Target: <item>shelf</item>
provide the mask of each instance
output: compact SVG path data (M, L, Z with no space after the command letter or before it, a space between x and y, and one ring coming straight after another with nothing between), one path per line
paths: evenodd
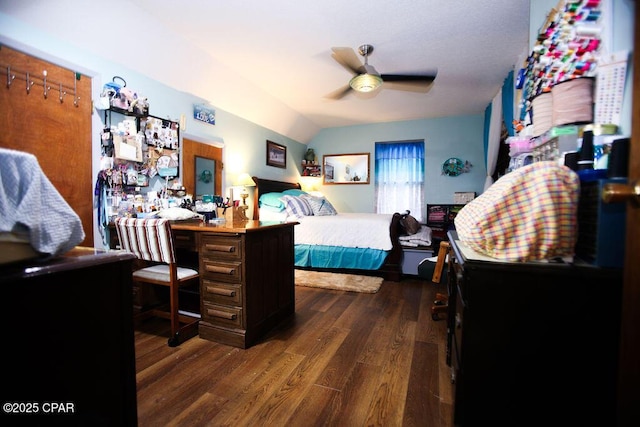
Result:
M322 174L321 170L321 166L318 164L314 164L302 163L302 176L320 177Z
M112 105L109 109L105 110L105 114L109 111L121 114L127 116L142 118L149 116L148 112L148 110L146 114L141 114L132 112L126 109L119 108Z

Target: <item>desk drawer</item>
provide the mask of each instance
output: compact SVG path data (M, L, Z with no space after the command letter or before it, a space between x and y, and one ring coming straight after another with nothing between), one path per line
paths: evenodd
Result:
M213 261L209 259L203 259L202 261L200 274L204 280L218 281L234 283L241 283L243 278L242 275L242 263L236 262Z
M214 303L227 305L242 306L242 286L215 282L206 279L202 280L201 297L205 303Z
M224 327L241 329L243 326L243 311L241 307L232 307L214 304L204 303L203 304L202 320L216 326L222 326Z
M173 232L175 247L179 249L184 249L192 251L197 251L196 238L195 232L184 230L173 230Z
M205 234L201 236L200 256L206 259L221 259L238 260L242 259L242 239L237 236L226 236L211 234Z

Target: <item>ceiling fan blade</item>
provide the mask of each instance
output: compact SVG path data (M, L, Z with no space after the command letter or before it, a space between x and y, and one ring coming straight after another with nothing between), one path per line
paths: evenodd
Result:
M389 89L408 91L412 92L427 93L431 88L436 76L434 75L397 75L383 74L381 76L384 82L383 86Z
M407 82L428 84L432 83L435 79L437 75L409 75L387 74L382 74L381 77L385 82Z
M346 96L352 89L348 84L344 86L326 95L325 94L325 98L336 100L342 99L345 95Z
M350 72L354 74L360 74L363 64L358 58L354 50L350 48L346 47L333 47L332 50L333 52L332 57L341 65Z

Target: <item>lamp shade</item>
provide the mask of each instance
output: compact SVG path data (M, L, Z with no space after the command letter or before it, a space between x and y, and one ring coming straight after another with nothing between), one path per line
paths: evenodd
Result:
M359 92L370 92L378 88L383 82L382 78L378 75L365 73L366 74L361 74L354 77L350 80L349 84L351 88Z
M243 186L247 187L248 186L255 186L256 184L248 173L241 173L237 178L234 183L235 186Z

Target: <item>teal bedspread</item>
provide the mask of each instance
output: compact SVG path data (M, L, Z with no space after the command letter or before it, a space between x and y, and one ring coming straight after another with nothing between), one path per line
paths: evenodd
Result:
M299 244L295 246L295 266L301 267L324 268L336 268L370 270L377 270L382 266L389 252L382 250L363 248L340 247L317 245L301 245Z

